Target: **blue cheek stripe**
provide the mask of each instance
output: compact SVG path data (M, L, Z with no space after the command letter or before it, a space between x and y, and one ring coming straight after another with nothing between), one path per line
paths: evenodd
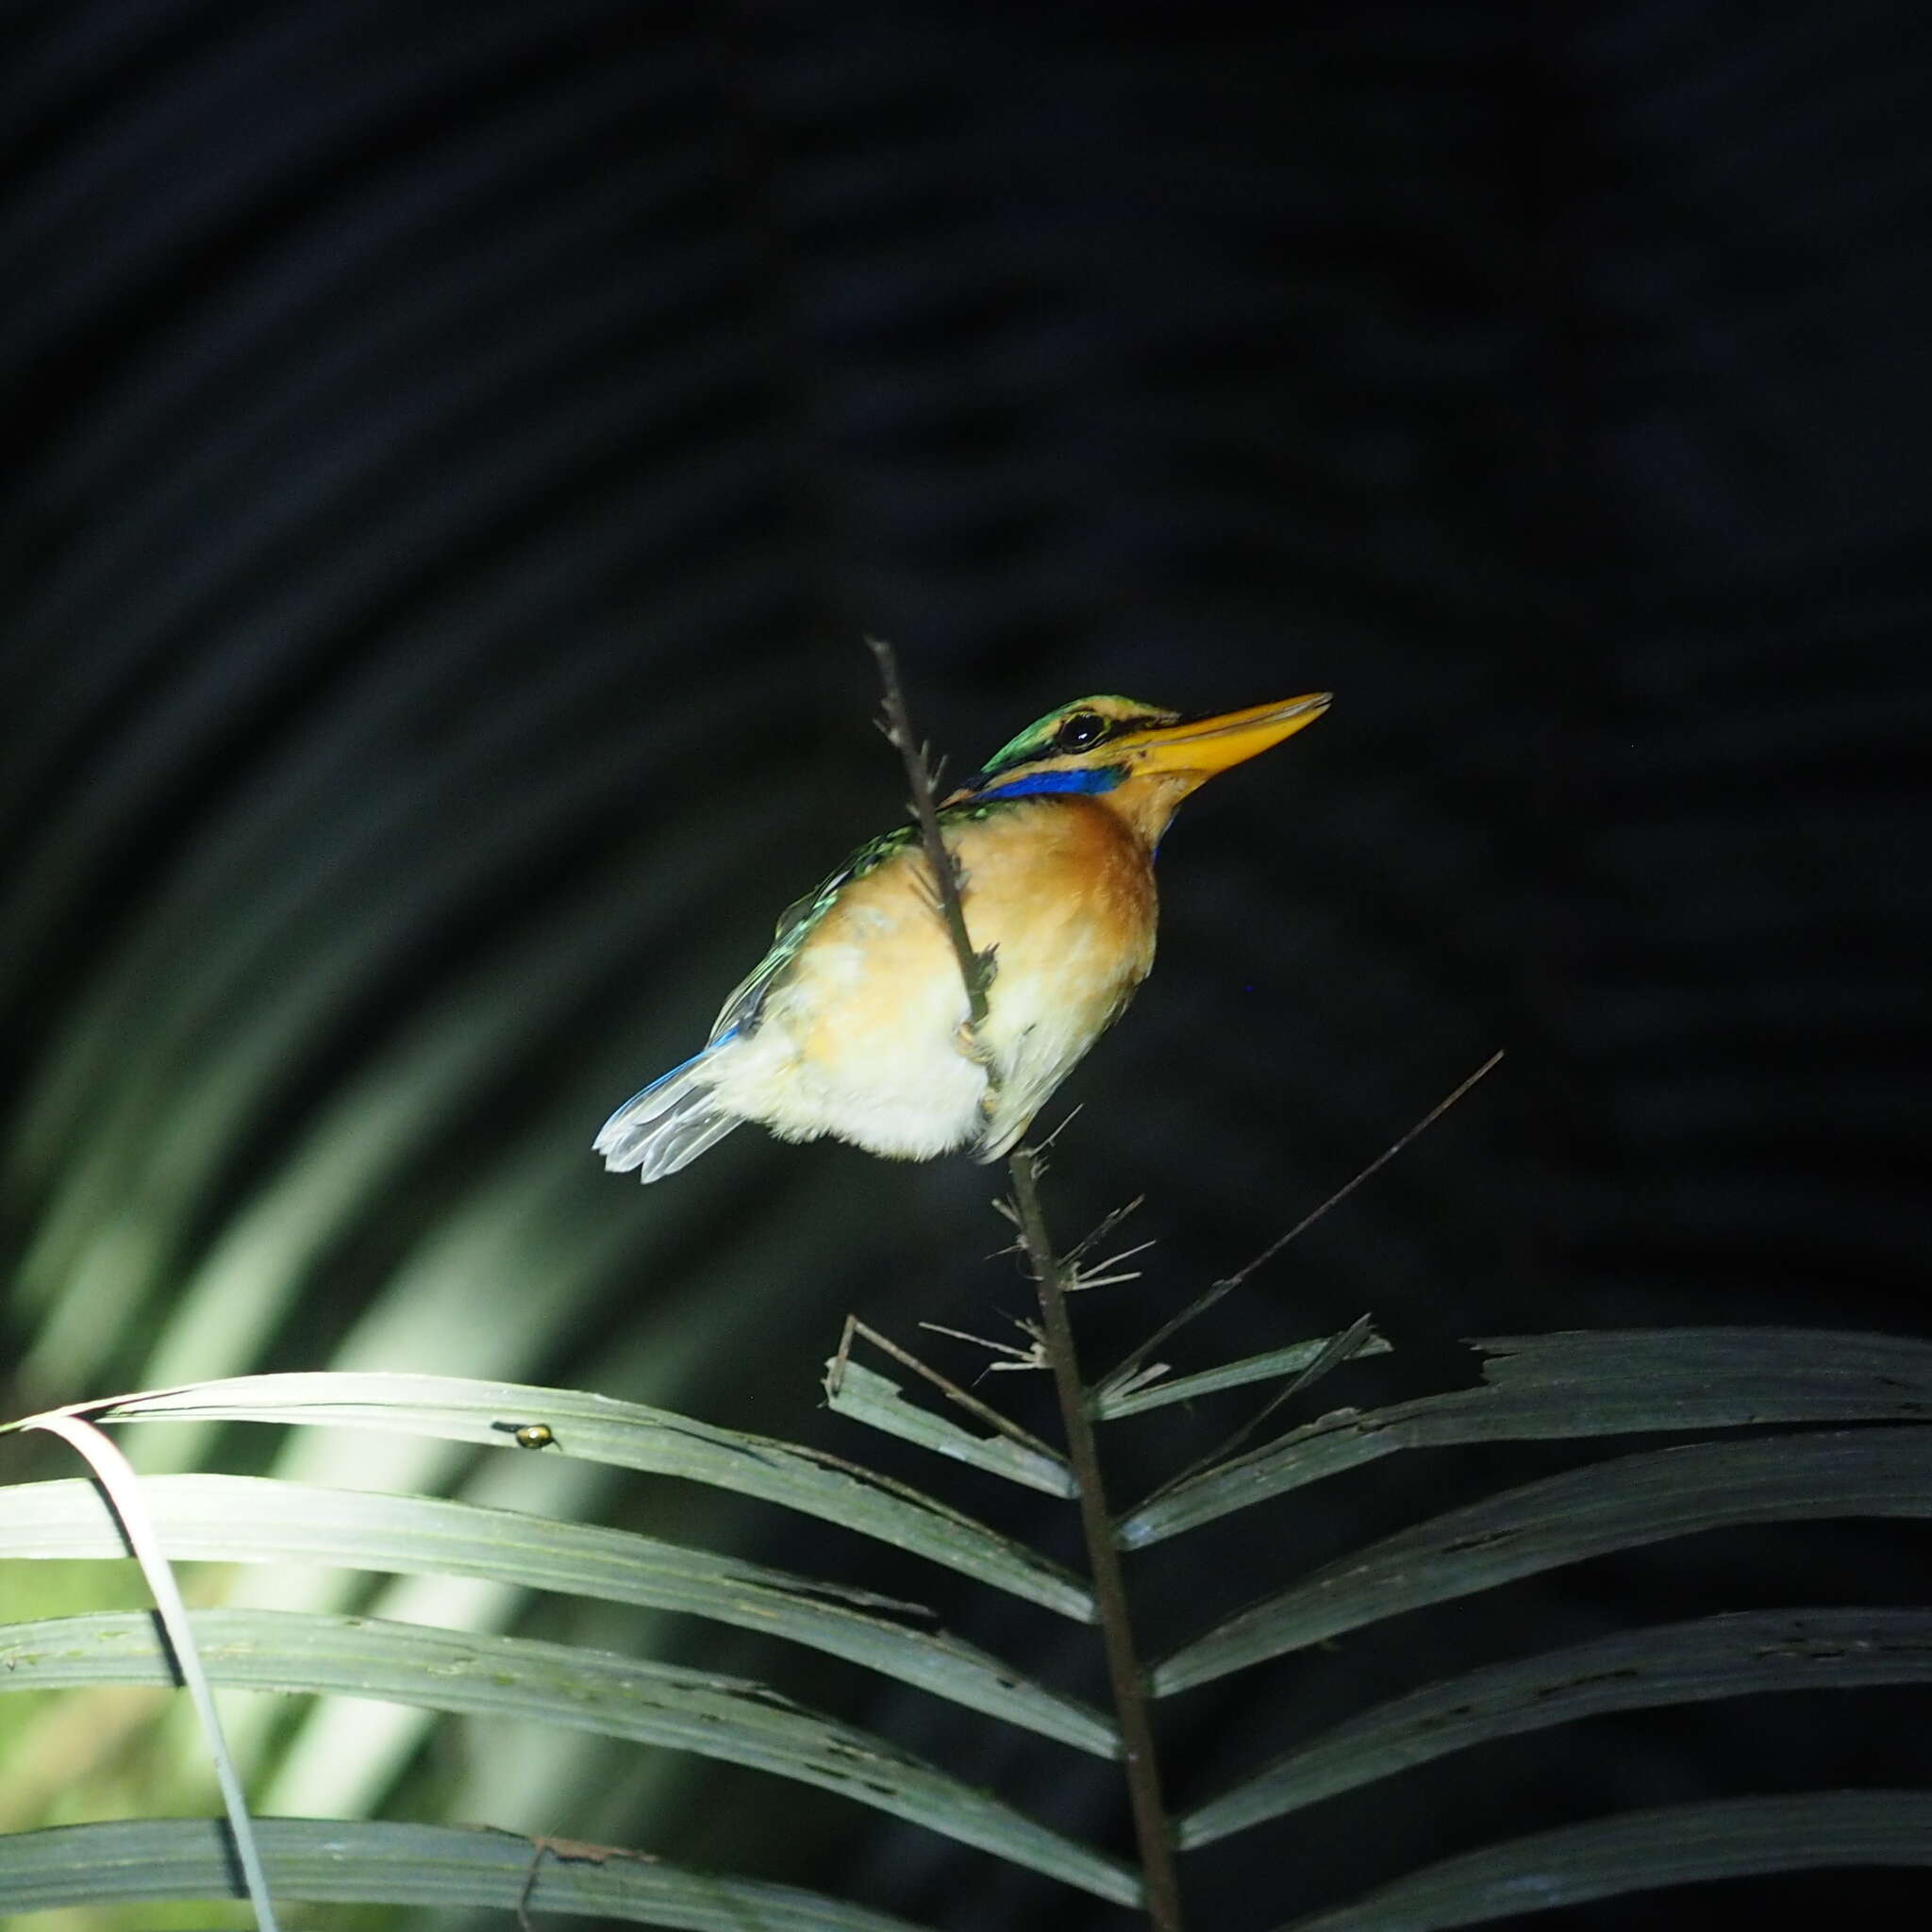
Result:
M1005 785L996 785L976 794L981 801L1041 794L1097 793L1114 790L1122 781L1124 774L1119 767L1101 767L1041 772L1024 775Z

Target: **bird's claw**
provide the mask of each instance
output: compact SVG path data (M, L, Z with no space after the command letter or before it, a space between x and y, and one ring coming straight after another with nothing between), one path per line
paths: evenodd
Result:
M992 1053L979 1038L970 1020L960 1022L955 1035L955 1049L974 1064L990 1072L993 1062ZM989 1092L992 1091L992 1083L989 1077Z

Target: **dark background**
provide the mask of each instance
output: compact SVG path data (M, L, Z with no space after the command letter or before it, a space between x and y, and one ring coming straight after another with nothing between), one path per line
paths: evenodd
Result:
M1063 1234L1137 1193L1150 1274L1087 1314L1095 1360L1282 1230L1500 1044L1505 1067L1424 1141L1223 1309L1183 1367L1375 1316L1399 1347L1334 1401L1466 1380L1461 1335L1636 1323L1779 1323L1923 1332L1925 625L1932 610L1932 31L1922 5L1311 6L1250 19L1212 7L83 4L8 10L1 71L0 1198L10 1411L171 1376L347 1362L576 1382L867 1456L876 1446L814 1408L818 1367L849 1307L910 1341L921 1317L990 1331L1024 1302L979 1169L775 1146L752 1130L648 1191L601 1174L587 1143L610 1106L691 1049L785 904L900 809L861 634L897 641L919 719L962 772L1051 704L1097 689L1201 710L1333 687L1328 719L1192 804L1164 847L1162 961L1133 1013L1068 1087L1051 1204ZM1489 1837L1636 1804L1925 1778L1924 1697L1870 1690L1607 1721L1484 1753L1232 1841L1192 1866L1201 1924L1265 1925ZM1923 1597L1924 1538L1899 1526L1817 1525L1665 1546L1458 1608L1422 1641L1403 1621L1168 1712L1184 1793L1378 1696L1468 1662L1704 1608ZM1117 1923L979 1857L738 1776L684 1768L672 1786L509 1787L493 1820L800 1877L949 1928ZM1357 1539L1574 1455L1395 1463L1149 1572L1151 1647ZM1108 1774L793 1660L757 1665L883 1727L1068 1824L1125 1843ZM1924 1894L1907 1874L1834 1874L1623 1900L1562 1923L1701 1926L1712 1910L1881 1911ZM948 1618L1031 1667L1097 1690L1092 1659L1049 1619L966 1599ZM805 1568L864 1560L800 1526L719 1523L710 1534ZM962 1505L1055 1537L1065 1529L959 1476ZM1212 1437L1208 1419L1135 1440L1148 1471ZM650 1647L715 1657L715 1637L658 1628ZM673 1504L611 1504L657 1528Z

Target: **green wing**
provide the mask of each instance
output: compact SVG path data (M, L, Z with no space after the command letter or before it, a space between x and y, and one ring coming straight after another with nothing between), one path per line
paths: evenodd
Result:
M841 868L787 908L777 922L773 946L762 960L724 1002L709 1037L712 1043L733 1031L747 1035L756 1031L766 998L798 953L813 929L832 906L840 891L917 840L917 828L908 826L885 834L857 850Z

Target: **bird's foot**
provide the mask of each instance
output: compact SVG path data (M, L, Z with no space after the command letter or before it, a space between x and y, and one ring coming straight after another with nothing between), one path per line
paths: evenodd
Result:
M971 1021L961 1021L956 1031L954 1042L956 1049L962 1057L989 1072L988 1093L993 1092L993 1083L991 1077L993 1057L991 1050L979 1037Z

